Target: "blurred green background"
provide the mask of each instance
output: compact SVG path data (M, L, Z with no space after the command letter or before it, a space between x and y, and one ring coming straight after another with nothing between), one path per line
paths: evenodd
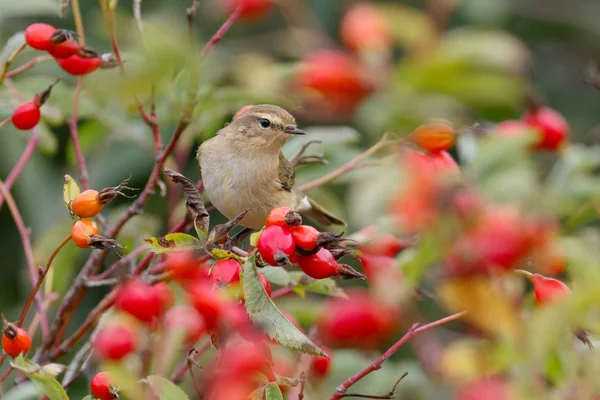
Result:
M404 134L428 118L445 117L460 126L519 117L524 93L531 86L547 104L563 113L571 125L573 140L587 143L595 141L594 128L599 121L600 93L585 81L583 71L591 61L600 60L600 2L592 0L437 0L425 1L378 1L393 25L396 44L393 66L375 93L348 119L318 116L298 110L299 125L325 142L318 150L325 151L331 165L302 168L297 179L303 183L342 164L376 141L386 130ZM201 67L188 51L200 48L225 19L211 0L202 1L194 26L196 43L190 46L185 31L185 10L192 2L185 0L143 0L141 8L146 36L145 46L156 55L150 65L140 54L140 40L129 1L118 4L117 33L129 73L127 84L120 83L117 70L102 70L85 79L80 111L80 137L89 168L91 188L113 186L131 175L131 187L143 187L153 163L151 134L131 104L131 94L138 94L146 103L149 96L149 76L157 79L157 111L163 139L168 140L179 117L189 77L177 72L180 66L197 66L201 79L194 125L186 131L177 154L181 162L187 160L185 174L195 180L201 176L193 157L199 141L214 134L243 104L271 101L296 111L300 99L290 88L299 59L317 48L339 46L338 28L343 12L353 1L317 0L280 0L281 6L263 20L236 24ZM70 116L75 79L65 76L44 108L41 143L12 190L32 237L38 263L43 263L57 243L69 232L71 221L62 201L63 174L78 175L66 122ZM6 203L0 210L0 310L10 319L17 315L30 289L22 247ZM30 23L41 21L75 31L70 11L63 20L57 16L58 2L53 0L0 0L0 47ZM183 206L170 201L176 212L168 219L169 198L158 194L151 199L143 215L135 217L123 232L122 241L129 250L141 244L141 237L162 234L184 214ZM368 203L358 212L353 211L362 202L355 183L360 171L312 194L339 214L348 217L353 231L372 221ZM86 1L81 4L88 45L102 53L112 51L98 1ZM49 60L12 80L17 92L27 99L64 73ZM31 133L18 131L7 125L0 130L0 178L5 179L23 150ZM55 290L63 292L90 253L69 244L56 261ZM432 12L446 6L453 9L444 34L430 55L420 58L413 56L433 29L425 22ZM9 117L17 103L5 85L0 87L0 120ZM78 317L82 318L104 293L100 288L89 293ZM119 199L105 209L104 215L111 221L131 200ZM40 54L28 49L13 63L13 68ZM297 143L285 150L289 155ZM217 213L212 221L223 221Z

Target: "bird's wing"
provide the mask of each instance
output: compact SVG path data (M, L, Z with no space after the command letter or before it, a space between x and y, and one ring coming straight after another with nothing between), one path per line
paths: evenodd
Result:
M293 167L291 163L286 159L282 152L279 153L278 178L283 190L290 192L294 186L295 182L295 172Z

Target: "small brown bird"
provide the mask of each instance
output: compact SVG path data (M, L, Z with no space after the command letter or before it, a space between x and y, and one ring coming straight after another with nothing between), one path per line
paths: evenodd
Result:
M264 224L268 214L273 207L286 206L310 217L322 225L344 225L345 223L321 207L305 195L294 188L295 175L293 166L284 156L281 151L284 144L293 136L306 134L297 128L295 119L289 112L275 105L258 105L247 108L229 124L218 132L216 136L202 143L197 152L197 158L201 168L203 183L206 193L212 204L230 220L247 209L247 215L241 220L240 225L252 229L260 229Z

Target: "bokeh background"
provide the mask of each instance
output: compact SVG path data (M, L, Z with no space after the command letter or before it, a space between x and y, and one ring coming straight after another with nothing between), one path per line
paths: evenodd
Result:
M149 78L157 81L157 112L163 136L168 139L181 112L188 76L174 74L181 65L197 67L202 81L193 124L185 133L170 167L181 167L192 180L201 178L193 156L200 141L213 135L242 105L266 102L279 104L293 111L310 136L325 141L314 149L324 152L330 162L327 166L307 166L298 171L298 182L306 182L337 167L371 145L387 130L402 135L431 118L447 118L460 128L518 117L522 112L525 95L533 90L542 100L562 113L571 124L573 141L592 143L599 137L594 128L599 123L600 93L584 80L584 70L600 56L600 2L592 0L474 0L376 1L392 27L395 42L392 54L363 59L371 72L375 90L350 113L328 113L303 101L295 83L299 60L320 48L341 48L338 32L341 16L353 1L319 0L284 0L264 19L237 23L201 66L188 52L203 45L225 18L216 1L202 0L194 26L195 43L190 44L185 29L185 10L192 2L185 0L143 0L141 6L147 47L156 54L153 64L143 63L136 50L140 40L130 1L119 3L117 32L130 78L127 85L119 82L117 70L103 70L86 79L80 107L80 138L88 164L91 186L97 188L114 185L131 176L130 186L143 187L153 163L151 134L130 102L132 92L147 100ZM12 190L30 230L38 263L42 263L72 223L62 201L63 174L78 175L66 122L71 112L75 79L66 75L51 61L45 61L12 80L13 89L0 85L0 120L9 117L17 104L14 93L28 99L60 76L64 77L44 109L40 145ZM30 289L22 247L6 203L0 210L0 310L10 319L17 315ZM351 232L371 223L376 211L360 183L364 171L359 171L311 193L329 208L348 219ZM40 21L75 30L70 13L59 19L57 0L0 0L0 48L29 24ZM178 192L171 187L168 195L154 195L143 215L135 217L123 232L124 253L142 243L141 237L159 235L182 218L184 211ZM413 358L404 354L366 383L386 393L400 371L408 371L413 378L399 389L427 398L437 398ZM81 3L87 43L102 53L111 51L101 10L95 0ZM0 129L0 177L7 177L32 133L18 131L8 125ZM89 254L70 244L57 259L52 291L63 292ZM354 353L337 360L336 377L349 376L357 365ZM110 220L126 207L131 200L118 199L103 213ZM102 288L91 291L80 311L79 319L103 294ZM28 49L12 65L17 66L40 54ZM299 141L285 148L289 156ZM223 221L217 212L212 220ZM1 61L10 51L0 53Z

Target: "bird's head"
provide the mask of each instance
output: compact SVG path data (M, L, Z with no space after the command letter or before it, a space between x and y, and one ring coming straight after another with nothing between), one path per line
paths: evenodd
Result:
M232 143L257 149L279 151L286 141L296 135L305 135L303 131L297 128L295 119L291 114L282 108L274 105L257 105L255 106L249 106L236 116L230 124L219 132L219 135L225 135Z

